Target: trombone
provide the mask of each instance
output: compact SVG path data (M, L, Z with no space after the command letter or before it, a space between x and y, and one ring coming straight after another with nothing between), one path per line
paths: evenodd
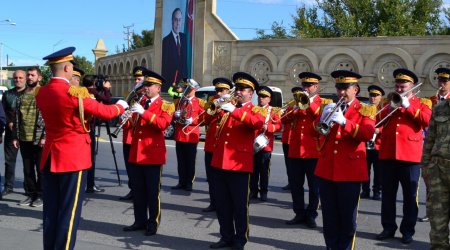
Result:
M340 107L344 102L344 97L341 97L339 100L332 109L322 121L318 123L317 129L320 134L325 135L329 134L331 128L334 124L333 120L332 122L331 119L332 115L340 109Z
M396 111L401 107L403 103L402 98L406 96L408 93L412 92L417 89L418 89L419 90L412 95L407 98L409 99L413 96L417 95L420 91L418 88L424 83L420 83L417 85L405 92L400 94L396 92L392 92L388 95L388 99L389 103L380 109L376 114L376 116L377 116L387 108L391 106L391 103L394 108L393 110L389 112L386 116L377 123L376 122L375 127L377 127L380 125Z
M273 116L281 111L281 116L278 118L281 119L285 117L295 110L293 109L289 109L291 110L287 111L289 107L297 106L300 110L304 110L308 108L310 104L310 100L308 95L303 91L298 92L294 93L294 98L292 99L283 106L277 110L272 113L270 118L272 122L276 122Z

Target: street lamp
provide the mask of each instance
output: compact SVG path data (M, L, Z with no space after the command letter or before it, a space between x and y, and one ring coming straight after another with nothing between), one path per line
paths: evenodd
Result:
M4 43L0 42L0 85L3 85L3 76L2 59L2 50L3 44ZM10 19L6 19L1 21L0 20L0 24L3 25L7 25L16 26L16 23L11 21Z

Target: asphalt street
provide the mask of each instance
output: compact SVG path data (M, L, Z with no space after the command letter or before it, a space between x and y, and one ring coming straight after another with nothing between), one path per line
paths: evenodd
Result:
M106 189L105 193L86 194L83 204L82 217L79 228L75 249L208 249L210 244L219 240L219 225L214 213L204 213L200 211L207 206L209 201L204 166L203 141L198 144L196 167L196 181L192 192L173 190L169 188L177 184L177 173L174 141L167 139L167 162L163 171L161 195L161 223L156 236L144 236L142 232L123 232L122 227L133 224L133 210L132 203L119 201L119 197L128 193L127 177L123 161L121 135L113 143L122 185L119 186L110 142L103 127L97 157L96 184ZM318 228L312 230L303 225L287 226L285 221L293 218L294 214L291 208L291 197L289 192L284 191L280 188L288 183L280 142L276 142L272 158L268 197L268 201L263 203L258 200L252 200L250 206L250 235L245 249L324 249L325 244L322 233L322 219L320 210L317 220ZM38 208L18 206L18 202L24 199L22 162L20 154L16 166L16 183L14 193L7 196L0 202L0 249L10 249L31 250L42 249L42 207ZM360 201L355 249L429 249L429 223L417 222L414 242L409 245L403 245L400 241L401 234L397 231L395 239L380 241L374 239L382 230L380 218L381 202L366 199ZM419 217L425 214L425 190L422 180L419 192ZM397 202L397 223L400 224L403 205L400 186ZM1 153L1 173L4 177L4 157Z

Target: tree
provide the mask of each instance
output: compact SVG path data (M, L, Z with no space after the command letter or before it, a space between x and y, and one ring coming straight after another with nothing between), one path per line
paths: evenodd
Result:
M268 39L280 39L293 38L293 36L288 34L285 27L284 28L282 20L280 23L279 23L275 21L273 23L271 28L272 34L265 34L265 30L263 29L257 29L256 31L257 35L256 39L261 39L259 40Z
M88 75L91 74L91 75L95 73L95 69L93 63L87 60L87 58L83 56L84 57L76 56L75 54L74 58L76 59L74 59L77 64L77 67L83 70L87 76Z
M148 46L152 46L154 43L154 30L143 30L141 33L141 35L135 34L134 33L132 37L133 41L131 46L131 50Z

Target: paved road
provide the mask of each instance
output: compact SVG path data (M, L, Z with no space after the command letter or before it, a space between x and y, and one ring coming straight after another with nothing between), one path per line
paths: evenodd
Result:
M118 186L117 178L109 141L105 140L99 143L99 152L97 159L96 183L107 190L102 194L87 194L83 204L82 218L78 232L76 249L194 249L208 249L209 244L219 239L219 225L214 213L202 213L201 209L208 205L208 197L203 160L203 143L200 143L197 158L197 176L193 192L174 191L169 188L177 183L177 174L174 141L166 140L168 151L168 163L164 166L161 195L162 221L157 235L148 237L141 232L123 232L121 227L133 224L133 211L131 202L119 202L118 198L128 192L126 173L124 169L120 135L114 143L122 186ZM287 182L281 144L276 143L272 161L268 202L252 201L250 207L250 237L245 249L324 249L324 240L322 234L322 217L319 211L318 228L314 230L309 229L304 226L287 226L285 220L291 219L294 215L291 209L291 194L281 189ZM22 207L16 204L24 198L22 185L23 181L22 164L20 157L16 169L17 175L15 193L7 196L0 203L0 249L12 249L31 250L42 249L42 208ZM429 249L429 224L418 222L413 244L403 246L398 239L402 236L397 231L396 238L381 242L374 240L375 235L381 231L380 216L381 202L371 200L361 200L358 217L356 249ZM419 216L423 215L425 210L424 201L424 186L421 182L419 200ZM402 201L400 187L398 201L398 214L401 214ZM1 154L1 166L2 177L4 173L3 154ZM103 128L102 137L107 139ZM401 223L399 215L396 222Z

